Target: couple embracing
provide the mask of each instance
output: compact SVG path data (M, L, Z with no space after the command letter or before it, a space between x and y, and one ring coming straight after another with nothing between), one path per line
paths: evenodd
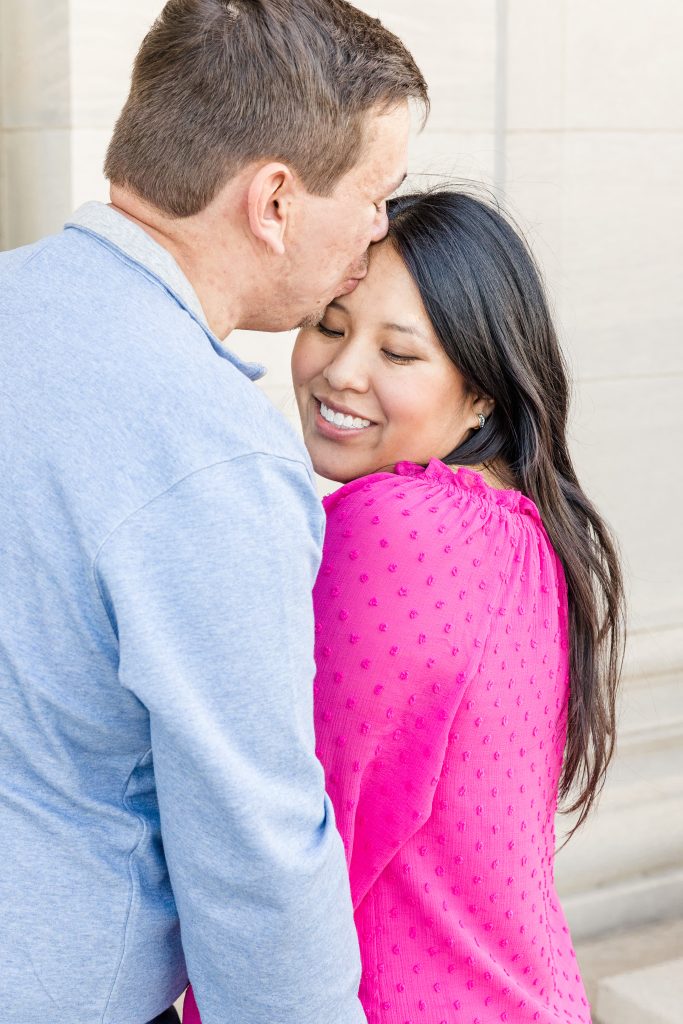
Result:
M571 797L581 820L591 808L611 756L621 633L621 573L609 533L575 477L567 445L568 381L539 275L524 242L499 210L467 193L444 189L390 199L404 178L411 109L427 114L427 87L409 52L380 23L341 0L170 0L142 44L106 160L112 203L82 206L60 234L0 257L2 344L0 559L4 591L0 614L0 811L3 831L1 1017L8 1024L136 1024L178 1020L172 1005L189 981L185 1024L556 1024L589 1024L590 1012L553 879L557 795ZM291 368L306 448L253 383L264 370L235 357L225 340L234 328L277 332L299 326ZM341 486L319 506L312 469Z

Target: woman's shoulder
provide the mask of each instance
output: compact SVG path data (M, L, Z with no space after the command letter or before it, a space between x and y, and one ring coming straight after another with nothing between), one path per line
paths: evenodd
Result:
M481 475L469 469L452 469L435 459L426 467L404 462L397 464L395 473L378 473L350 482L324 500L327 519L321 575L357 570L365 579L379 572L386 583L402 577L401 587L409 588L416 578L436 583L443 578L457 577L461 591L468 592L473 578L485 593L498 596L513 592L525 565L535 564L541 556L550 566L552 559L536 505L519 492L498 490L488 485ZM393 575L385 577L382 568Z
M383 517L386 524L404 527L406 519L434 524L437 533L446 531L456 518L469 515L490 529L499 524L507 523L512 526L518 517L528 517L540 524L541 520L536 505L519 491L497 489L488 484L481 474L466 467L452 468L433 458L426 467L407 461L396 464L394 472L382 472L359 478L344 485L322 500L329 521L340 524L351 521L366 521L372 525L379 525L379 516ZM471 525L466 518L465 525Z

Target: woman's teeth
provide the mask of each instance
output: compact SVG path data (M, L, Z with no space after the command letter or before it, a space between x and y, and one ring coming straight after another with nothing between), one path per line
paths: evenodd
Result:
M337 412L331 409L321 402L320 407L321 415L326 421L339 428L346 429L359 429L371 426L371 421L358 417L354 417Z

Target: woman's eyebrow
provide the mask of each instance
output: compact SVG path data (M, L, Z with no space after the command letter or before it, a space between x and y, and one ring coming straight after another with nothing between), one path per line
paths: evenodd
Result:
M384 322L379 325L382 329L390 330L420 338L421 340L428 341L427 337L419 328L415 326L399 324L395 322ZM335 308L348 315L348 310L346 306L337 299L333 299L328 304L328 308Z
M400 324L393 322L383 322L380 326L385 329L392 330L401 333L412 335L426 341L427 339L423 332L418 328L413 326Z

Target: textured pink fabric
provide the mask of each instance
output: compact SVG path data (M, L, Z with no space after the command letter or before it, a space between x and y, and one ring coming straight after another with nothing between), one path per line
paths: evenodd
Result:
M361 998L370 1024L462 1024L588 1022L591 1018L567 927L553 884L554 818L565 737L568 691L566 591L563 574L533 503L517 492L492 490L474 471L450 469L434 459L426 469L407 463L344 486L324 501L328 520L323 562L314 593L317 629L315 707L318 751L346 850L363 963Z
M194 996L191 986L186 992L183 1007L182 1024L201 1024L201 1020Z

